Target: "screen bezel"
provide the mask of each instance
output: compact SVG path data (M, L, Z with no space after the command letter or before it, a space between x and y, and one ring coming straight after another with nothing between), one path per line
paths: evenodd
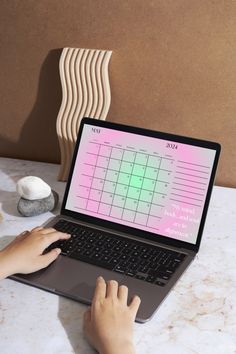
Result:
M221 148L220 144L215 142L203 140L172 134L135 127L107 121L103 121L92 118L84 117L81 122L75 147L73 157L64 196L61 209L61 214L67 216L71 217L84 222L93 224L120 232L133 235L141 239L139 240L145 239L175 247L188 249L195 252L199 250L200 245L205 222L213 186ZM198 233L195 244L190 243L183 241L141 230L128 226L116 223L102 219L90 216L77 212L69 210L65 208L70 187L75 163L83 129L85 124L97 127L103 127L105 128L123 131L139 135L167 140L175 142L207 148L215 151L215 157L210 178L201 220Z

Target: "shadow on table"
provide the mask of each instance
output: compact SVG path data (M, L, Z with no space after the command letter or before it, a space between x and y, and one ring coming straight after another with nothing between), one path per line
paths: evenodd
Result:
M93 350L87 342L84 336L83 331L83 315L86 310L87 306L81 304L72 300L61 297L59 297L58 317L66 333L71 345L74 354L87 354L98 353Z
M17 210L17 206L19 198L19 196L15 193L17 192L13 192L1 190L0 191L2 203L2 209L6 214L14 216L20 216L20 215Z
M5 235L1 237L0 238L0 250L7 246L9 244L14 240L16 236L11 235L7 236L9 235Z

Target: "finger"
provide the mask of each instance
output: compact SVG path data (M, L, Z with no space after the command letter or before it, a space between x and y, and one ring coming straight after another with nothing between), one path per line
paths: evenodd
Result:
M24 231L17 236L17 237L24 238L30 233L28 230L26 230Z
M29 231L27 230L23 231L19 236L23 236L29 233Z
M135 318L139 308L141 301L140 297L136 295L132 298L130 305L129 306L129 307L133 314L134 318Z
M113 299L117 298L118 288L118 282L114 280L110 280L109 282L108 280L107 287L107 297L112 297Z
M93 304L101 299L104 299L106 295L106 283L102 276L98 277L96 282L96 286L93 299Z
M121 285L118 289L118 296L119 300L123 301L122 302L122 303L127 304L128 294L128 287L124 285Z
M28 237L28 235L31 233L27 230L25 231L24 231L20 234L17 236L16 237L14 240L16 242L22 241L23 240Z
M33 232L34 232L37 231L35 232L42 230L44 230L42 229L44 228L39 226L34 228L30 231Z
M62 251L58 248L56 248L54 249L49 252L45 254L40 256L41 257L40 260L41 264L43 268L46 267L54 261L55 261L58 256L61 252Z
M70 238L71 236L72 235L68 234L54 230L54 232L45 235L45 248L49 247L51 244L59 240L66 240Z
M42 228L43 230L42 229L42 234L46 234L44 235L52 233L56 231L57 230L51 227L49 228Z

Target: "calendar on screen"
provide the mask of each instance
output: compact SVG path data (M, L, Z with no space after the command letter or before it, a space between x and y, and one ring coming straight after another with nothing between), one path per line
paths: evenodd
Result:
M98 218L168 237L194 243L196 240L216 151L210 149L161 139L103 127L93 126L85 124L83 129L70 186L66 205L67 209Z

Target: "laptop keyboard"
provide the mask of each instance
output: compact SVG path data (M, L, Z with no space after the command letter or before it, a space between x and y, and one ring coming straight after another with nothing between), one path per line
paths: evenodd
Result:
M177 252L156 246L152 246L135 240L127 239L122 237L79 225L65 220L59 220L54 226L55 229L71 234L71 238L68 240L58 241L52 244L47 250L48 251L56 247L62 248L61 254L69 257L129 276L141 280L161 286L165 286L186 256L185 254Z

